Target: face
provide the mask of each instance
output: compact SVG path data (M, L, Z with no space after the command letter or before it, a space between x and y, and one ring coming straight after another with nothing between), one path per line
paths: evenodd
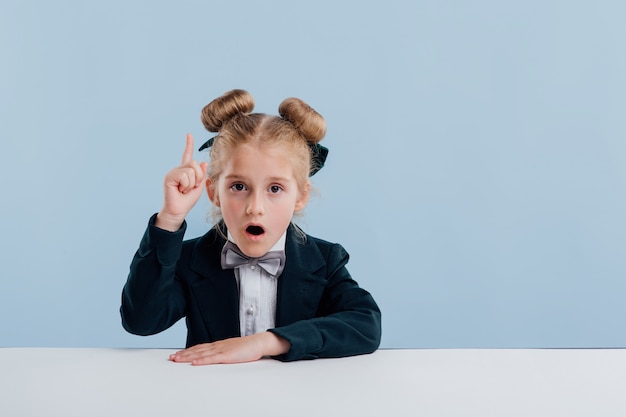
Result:
M207 180L207 191L212 202L221 209L224 221L234 241L245 254L251 257L258 257L267 253L283 234L289 225L294 212L304 208L308 200L309 190L300 190L297 185L288 156L277 147L268 147L260 148L242 144L233 153L216 184L212 184L211 180Z

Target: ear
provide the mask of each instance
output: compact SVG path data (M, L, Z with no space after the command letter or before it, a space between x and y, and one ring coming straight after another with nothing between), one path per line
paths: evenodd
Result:
M304 209L308 202L310 196L310 192L311 186L310 181L307 181L307 182L304 189L299 192L299 196L296 202L294 211L300 211L300 210Z
M220 207L220 203L219 201L218 194L216 191L216 185L209 177L206 181L206 188L207 194L210 200L216 207Z

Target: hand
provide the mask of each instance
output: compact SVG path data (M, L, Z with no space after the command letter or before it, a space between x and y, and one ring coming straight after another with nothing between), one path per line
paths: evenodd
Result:
M265 356L274 356L288 352L290 345L286 340L281 338L270 332L265 332L249 336L231 338L211 343L199 344L171 355L169 359L174 362L186 362L195 365L202 365L222 363L237 363L250 362L258 360Z
M193 159L194 141L191 134L187 134L186 139L186 144L182 159L181 165L173 169L165 175L164 186L164 204L162 209L158 214L155 225L160 228L171 231L175 231L179 229L188 213L198 201L203 192L205 183L208 166L207 162L199 163Z

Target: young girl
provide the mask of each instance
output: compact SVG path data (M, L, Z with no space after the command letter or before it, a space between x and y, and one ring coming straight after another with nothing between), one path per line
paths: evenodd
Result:
M254 103L250 94L242 90L233 90L209 103L202 111L202 121L207 130L219 133L199 150L210 146L210 164L193 161L193 138L188 134L181 164L166 175L164 183L164 203L160 212L152 217L132 262L129 275L122 294L121 315L124 328L135 335L150 335L163 331L185 316L188 330L186 348L170 356L173 362L190 362L195 365L255 361L267 355L285 361L372 353L379 347L381 333L380 311L370 294L359 287L347 271L348 254L341 246L307 235L292 222L292 216L306 206L311 188L309 177L323 166L327 150L318 144L327 131L324 119L303 101L293 98L284 100L279 107L280 117L252 112ZM218 212L219 222L201 238L183 241L186 216L205 190Z

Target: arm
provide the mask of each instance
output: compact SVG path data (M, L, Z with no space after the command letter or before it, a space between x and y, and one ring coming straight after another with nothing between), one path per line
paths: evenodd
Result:
M363 289L353 280L345 266L350 258L341 245L331 245L325 257L327 261L327 282L318 307L316 317L306 320L301 320L291 324L269 330L290 343L290 349L286 354L280 355L276 359L287 361L325 357L339 357L370 353L379 347L381 336L381 312L371 295Z
M120 311L123 327L130 333L141 335L148 335L155 334L168 328L185 315L185 301L182 287L175 277L176 264L181 252L186 223L177 232L171 232L155 227L156 214L151 219L142 239L139 248L132 261L128 278L122 292L122 299Z
M188 134L181 164L167 173L164 180L164 202L161 211L151 218L150 222L131 264L129 275L122 294L122 303L120 311L124 328L131 333L145 335L157 333L169 327L184 315L185 303L182 287L175 279L176 265L182 249L182 242L186 225L184 221L187 214L196 203L202 194L208 165L204 162L200 164L193 160L193 137Z

